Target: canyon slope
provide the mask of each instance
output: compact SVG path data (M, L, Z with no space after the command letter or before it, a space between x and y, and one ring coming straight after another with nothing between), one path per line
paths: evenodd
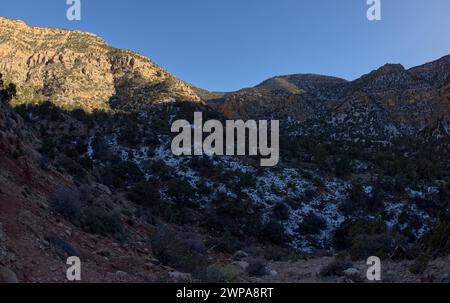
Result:
M259 118L270 117L283 120L290 119L301 121L316 119L325 120L340 125L352 123L359 123L359 128L368 132L374 128L386 135L394 133L406 135L413 135L426 128L434 129L442 127L448 135L450 131L449 125L450 113L450 55L433 62L407 70L401 64L388 64L358 79L351 81L325 76L304 74L274 77L253 88L246 89L236 92L224 94L218 98L209 100L209 104L222 112L229 118Z
M187 84L178 80L166 71L142 55L126 50L111 48L104 40L93 34L77 31L29 26L22 21L0 18L0 69L7 78L5 80L15 83L19 88L18 95L15 104L31 103L36 104L49 101L64 109L82 109L87 111L100 110L107 110L111 108L138 108L150 103L162 101L174 98L196 102L200 99Z

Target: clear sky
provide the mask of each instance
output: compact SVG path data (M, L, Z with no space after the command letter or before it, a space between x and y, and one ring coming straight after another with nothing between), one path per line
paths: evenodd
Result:
M0 7L0 16L21 19L32 25L69 28L92 32L102 37L114 47L131 49L147 56L181 79L203 88L218 91L229 91L254 85L272 76L296 73L314 73L338 76L351 80L386 63L401 63L408 68L450 54L450 0L382 0L382 21L369 22L366 17L367 5L365 0L125 0L82 0L82 20L69 22L66 18L66 0L3 0Z

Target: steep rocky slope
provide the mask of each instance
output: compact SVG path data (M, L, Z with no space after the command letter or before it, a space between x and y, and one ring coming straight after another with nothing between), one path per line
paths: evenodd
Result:
M222 97L209 100L209 104L231 118L271 117L286 120L292 119L301 121L318 119L329 122L334 127L347 127L356 124L360 131L370 135L388 137L394 133L408 135L416 134L425 128L437 128L443 125L446 129L450 116L450 99L449 56L428 64L407 70L402 65L388 64L360 78L350 82L340 79L316 75L296 75L276 77L268 80L253 88L226 94ZM446 134L450 134L449 128Z
M20 21L0 18L0 69L7 77L7 81L16 83L19 88L18 97L13 104L31 103L38 103L50 100L61 108L70 109L80 108L89 111L97 109L106 110L110 108L138 108L153 102L174 98L199 102L199 98L188 85L176 79L166 71L152 62L148 58L126 50L115 49L109 46L99 37L89 33L37 27L31 27Z
M50 209L49 199L57 188L77 189L77 185L72 176L52 165L36 148L41 144L40 139L21 117L7 105L2 97L0 101L0 282L68 282L65 276L66 268L65 261L68 256L79 256L84 261L83 278L84 282L131 282L154 281L161 275L166 275L171 270L150 263L151 259L148 248L141 244L135 244L146 237L146 229L134 228L129 231L129 237L134 238L132 246L125 245L116 240L90 234L53 213ZM107 187L96 184L90 192L98 199L109 201L116 199ZM102 255L102 251L108 253L108 258Z

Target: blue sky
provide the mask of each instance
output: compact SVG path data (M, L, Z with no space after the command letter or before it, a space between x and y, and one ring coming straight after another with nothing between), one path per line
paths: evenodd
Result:
M82 20L69 22L66 18L66 0L4 0L1 4L0 16L21 19L32 25L37 25L84 30L98 34L114 47L131 49L149 57L178 77L202 88L219 91L229 91L254 85L272 76L296 73L314 73L338 76L351 80L386 63L400 63L409 67L430 61L450 53L450 0L382 0L382 21L369 22L366 17L367 5L365 0L125 0L82 0Z

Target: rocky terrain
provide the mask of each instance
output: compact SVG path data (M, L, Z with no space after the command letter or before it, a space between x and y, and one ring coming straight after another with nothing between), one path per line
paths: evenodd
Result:
M266 81L255 87L232 93L228 93L209 101L210 105L221 111L229 118L271 117L285 120L294 119L301 122L315 118L326 121L334 127L349 127L357 124L358 131L370 136L379 136L414 135L427 128L435 129L440 126L449 135L450 102L448 69L450 64L450 56L446 56L434 62L408 70L398 64L387 64L379 69L350 82L342 79L317 75L295 75L275 77Z
M112 108L134 108L143 107L152 102L174 98L191 101L199 101L199 98L187 84L176 79L166 71L145 57L130 51L115 49L109 46L99 37L93 34L57 29L30 27L21 21L0 18L0 68L4 74L7 81L15 83L19 88L14 104L32 103L37 104L50 100L61 108L73 110L80 109L90 112L94 110L108 110Z
M229 93L211 93L178 80L148 59L130 51L114 49L93 34L57 29L31 27L22 22L0 17L0 281L43 282L65 282L66 257L79 256L83 263L83 282L178 282L182 281L243 282L364 282L367 257L375 255L383 259L385 282L448 282L450 243L450 57L407 70L400 65L387 65L354 81L316 75L291 75L272 78L255 87ZM281 119L281 163L275 168L261 168L256 157L175 157L170 150L170 126L177 118L192 121L194 111L202 111L205 119Z

